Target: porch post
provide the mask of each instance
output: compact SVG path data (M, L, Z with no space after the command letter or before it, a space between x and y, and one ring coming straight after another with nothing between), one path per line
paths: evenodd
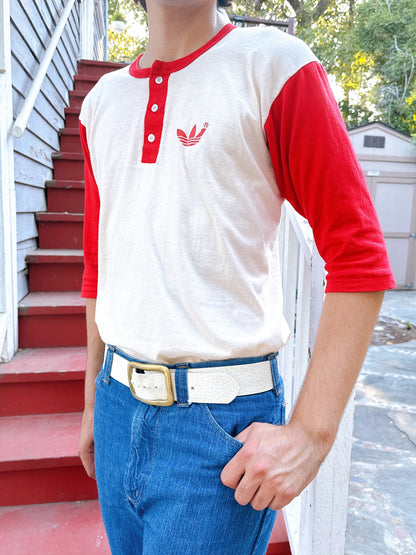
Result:
M14 159L12 129L13 119L11 61L10 24L10 7L9 0L0 0L0 362L10 361L16 350L18 342L17 309L17 248L16 225L16 208L14 174Z
M80 59L94 59L94 22L95 0L81 0L80 19Z

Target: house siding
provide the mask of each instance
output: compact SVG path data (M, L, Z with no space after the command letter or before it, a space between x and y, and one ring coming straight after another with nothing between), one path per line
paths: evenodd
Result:
M79 3L75 2L70 16L53 57L28 122L28 126L21 138L14 140L14 153L17 221L18 277L18 299L21 300L28 292L28 283L25 259L27 252L36 248L38 235L34 212L46 210L45 181L52 179L53 173L52 153L60 149L58 132L64 125L64 109L68 104L68 90L73 89L73 81L80 49L80 26ZM12 53L13 117L16 118L22 107L43 56L66 2L62 0L16 0L11 3L11 49Z

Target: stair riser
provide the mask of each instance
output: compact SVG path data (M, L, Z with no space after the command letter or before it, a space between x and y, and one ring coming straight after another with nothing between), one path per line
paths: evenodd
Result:
M75 114L70 114L66 113L65 116L65 127L68 128L78 128L79 126L79 113Z
M70 160L64 159L54 158L54 180L84 180L84 160Z
M269 544L266 554L267 555L291 555L290 545L288 541L284 541L286 542L282 542Z
M82 103L84 98L74 94L71 94L71 91L69 94L70 104L70 106L73 108L81 108Z
M97 76L97 78L93 80L88 79L88 80L83 79L81 80L75 79L74 81L75 85L75 89L73 89L77 92L88 93L97 82L98 78Z
M62 152L82 152L82 148L80 140L79 134L75 135L62 134L60 137L60 148Z
M44 221L42 222L38 222L39 244L39 248L44 249L53 249L57 248L68 249L83 249L83 222L62 222Z
M96 482L87 476L82 466L59 467L21 470L12 472L0 472L0 506L10 506L83 500L97 499Z
M97 80L103 75L112 71L119 69L124 66L123 65L112 67L103 67L92 65L83 65L82 63L78 65L78 75L87 75L91 77L93 76L97 78Z
M62 314L58 315L54 314L42 315L19 315L19 348L54 347L81 346L86 345L86 332L85 315L81 313L79 314Z
M49 212L53 212L84 213L84 189L47 189L47 204Z
M21 416L25 415L66 413L77 412L82 412L84 405L84 384L83 380L76 380L33 382L7 383L2 384L0 388L0 417L7 416Z
M83 263L60 263L33 263L29 264L29 287L31 292L66 291L79 291L82 283Z

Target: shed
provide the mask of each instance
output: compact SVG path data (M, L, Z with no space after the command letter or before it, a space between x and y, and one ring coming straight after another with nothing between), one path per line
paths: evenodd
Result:
M381 223L398 289L416 289L416 147L410 136L380 122L374 122L348 130L351 140L362 167Z

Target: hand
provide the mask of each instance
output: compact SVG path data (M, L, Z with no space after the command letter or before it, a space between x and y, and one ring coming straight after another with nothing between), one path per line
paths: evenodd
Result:
M94 413L93 409L85 409L83 413L78 443L78 453L81 459L83 465L89 477L96 479L95 473L94 452L94 437L93 433L94 417Z
M307 486L316 475L322 462L329 451L332 443L323 442L309 435L299 422L295 423L291 422L285 426L262 423L253 423L235 437L245 444L224 468L221 474L221 479L224 485L235 490L235 499L239 504L244 505L250 503L255 510L262 510L268 507L274 510L282 509Z

